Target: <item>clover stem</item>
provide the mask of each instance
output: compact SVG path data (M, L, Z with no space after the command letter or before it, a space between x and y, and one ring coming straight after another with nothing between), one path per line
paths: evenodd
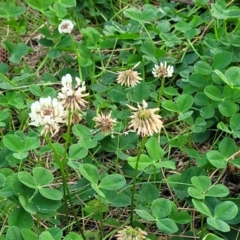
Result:
M131 200L131 204L130 219L130 223L132 227L133 224L133 217L134 203L134 199L136 183L137 176L139 164L140 157L143 149L144 149L147 138L147 136L145 136L142 140L139 148L138 149L138 153L136 161L135 169L134 174L132 190Z
M68 220L68 206L67 199L68 199L71 206L72 211L74 216L75 221L78 226L80 233L82 236L83 240L87 240L86 239L83 232L82 228L77 217L77 215L74 209L73 203L71 197L69 188L68 188L66 176L63 165L62 166L62 161L60 158L58 153L56 149L52 143L48 133L46 136L46 140L50 147L52 148L53 152L54 153L56 158L55 158L57 163L59 166L61 174L63 185L64 198L66 210L67 216L66 216Z
M158 106L160 109L160 102L163 94L163 90L165 85L165 79L163 76L161 83L161 85L159 91L158 102Z

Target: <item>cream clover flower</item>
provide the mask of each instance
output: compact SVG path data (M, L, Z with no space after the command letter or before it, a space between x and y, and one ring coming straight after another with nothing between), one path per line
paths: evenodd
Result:
M139 62L132 68L128 70L123 71L119 71L118 73L117 82L118 83L122 86L124 85L129 87L133 87L137 85L142 79L139 75L138 77L139 73L136 71L133 70L138 66L140 62Z
M48 97L46 98L40 98L40 100L35 102L31 105L31 111L29 115L31 119L30 125L37 126L35 127L42 126L43 128L41 132L41 135L46 135L49 131L53 137L58 131L59 129L59 123L63 123L66 113L61 103L55 98Z
M93 118L93 120L94 120L96 124L95 125L96 128L100 128L102 132L106 135L112 132L116 123L117 123L116 119L115 119L111 117L111 113L107 114L109 115L103 115L105 114L101 113L99 115Z
M160 65L156 65L155 63L154 69L153 67L152 73L154 76L155 77L172 77L174 70L173 66L169 65L168 66L166 62L162 63L161 61Z
M140 106L138 103L138 108L137 108L127 105L132 111L133 109L133 114L129 117L132 119L128 128L133 128L134 131L137 131L137 134L143 136L141 137L148 136L152 136L154 132L155 133L159 133L163 125L163 123L161 120L161 116L154 113L159 110L158 108L150 109L146 109L148 105L143 99L142 105L144 106Z
M59 24L58 29L58 30L60 34L69 33L69 35L72 31L74 26L72 22L69 20L61 20L63 21Z
M123 230L118 231L117 236L116 234L117 240L142 240L146 239L147 232L144 231L139 228L133 228L130 226L125 227Z
M89 95L89 93L82 93L86 91L86 89L85 82L80 80L77 76L75 79L77 84L76 83L75 88L72 84L72 77L70 74L66 74L66 75L62 77L61 85L62 84L61 92L58 93L58 98L59 100L62 104L65 110L70 110L72 114L72 118L71 122L74 123L78 122L82 119L79 110L83 110L86 106L87 101L83 99L85 97Z

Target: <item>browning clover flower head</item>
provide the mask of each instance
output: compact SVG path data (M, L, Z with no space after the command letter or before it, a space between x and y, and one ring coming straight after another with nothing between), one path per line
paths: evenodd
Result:
M60 34L69 33L69 35L72 31L74 26L72 22L69 20L61 20L63 21L59 24L58 29L58 30Z
M133 228L129 226L126 227L122 230L118 231L117 236L116 234L117 240L142 240L146 239L146 237L147 233L139 228Z
M166 62L162 63L160 63L160 66L155 64L155 65L153 69L152 73L154 76L155 77L172 77L174 70L173 66L169 65L168 66Z
M62 104L65 110L70 110L72 114L72 121L70 122L75 123L81 121L82 118L80 112L79 114L79 110L84 110L82 109L86 107L87 100L82 99L90 94L86 93L82 93L86 91L86 89L85 82L80 80L77 76L75 79L77 83L74 88L72 84L72 78L70 74L66 74L66 75L62 77L61 85L62 84L61 92L58 93L58 98L59 100Z
M31 119L31 121L29 125L32 125L37 127L39 126L43 126L43 128L41 132L41 135L46 135L49 131L53 137L58 131L59 129L59 123L61 123L65 122L64 119L66 114L62 105L56 98L46 97L48 98L40 98L40 100L35 102L31 105L31 111L29 115Z
M139 62L132 68L128 70L118 72L117 83L118 83L122 86L124 85L129 87L133 87L137 85L142 79L139 75L138 77L139 73L136 71L133 70L138 66L140 62Z
M106 135L112 132L116 123L117 123L116 119L115 119L111 117L111 113L108 114L110 115L105 115L102 113L99 114L99 115L93 118L93 119L95 122L95 126L96 128L100 128L102 132Z
M163 125L163 123L161 120L161 116L154 113L159 110L158 108L150 109L146 109L148 105L143 99L143 107L138 104L138 108L137 108L127 105L132 111L133 109L133 114L129 117L132 119L128 128L133 128L134 131L137 131L137 134L143 136L141 137L148 136L152 136L154 132L155 133L159 133Z

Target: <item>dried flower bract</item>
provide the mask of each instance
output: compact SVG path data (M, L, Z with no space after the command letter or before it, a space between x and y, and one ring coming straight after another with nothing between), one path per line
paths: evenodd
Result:
M142 79L139 75L138 77L139 73L136 71L133 70L140 64L138 63L132 68L128 70L118 72L117 83L118 83L122 86L125 85L123 86L133 87L137 85Z
M29 115L31 119L30 125L37 126L35 127L42 126L43 128L41 132L41 135L46 135L49 131L53 137L58 131L59 129L59 123L63 123L66 114L62 105L56 98L46 97L48 98L40 98L40 100L35 102L31 105L31 111Z
M107 114L109 115L103 115L105 114L101 113L99 115L93 118L93 120L94 120L96 124L95 125L96 128L100 128L102 132L106 135L112 132L116 123L116 119L115 119L111 117L111 113Z
M74 26L72 22L69 20L61 20L63 21L59 24L58 29L59 33L63 34L65 33L69 33L69 35L72 31Z
M158 108L150 109L146 109L148 105L143 99L143 107L138 104L138 108L137 108L127 105L133 112L131 116L130 117L132 120L130 122L129 128L133 128L133 130L137 132L138 135L145 136L152 136L154 132L155 133L159 133L163 125L163 123L161 120L161 116L154 113L159 110Z
M174 70L173 66L169 65L168 66L166 62L162 63L160 63L160 66L155 64L155 65L153 69L152 73L154 76L155 77L172 77Z
M126 227L122 230L118 231L117 236L116 234L117 240L142 240L146 239L146 237L147 233L139 228L133 228L129 226Z

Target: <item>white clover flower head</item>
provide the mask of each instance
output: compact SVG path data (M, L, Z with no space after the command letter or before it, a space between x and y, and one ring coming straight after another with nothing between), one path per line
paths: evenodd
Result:
M40 98L39 101L34 102L31 106L31 111L29 115L31 119L31 121L29 125L32 125L37 127L42 126L43 128L41 132L41 135L46 135L49 131L53 137L58 131L59 129L59 123L63 123L66 113L61 103L55 98L48 97L46 98Z
M62 84L61 92L58 93L58 99L62 104L65 110L69 111L70 110L72 114L72 123L75 123L81 121L82 117L81 116L80 111L84 109L86 106L87 101L83 99L85 97L89 95L89 93L82 93L86 91L86 89L85 82L80 80L77 76L75 79L77 85L73 86L73 80L71 75L70 74L66 74L66 75L62 77L61 85Z
M115 119L111 117L111 113L110 113L107 115L106 115L102 113L99 114L99 115L93 118L93 119L95 122L95 127L101 129L102 132L106 135L110 133L114 130L114 127L117 122L116 119Z
M133 130L143 137L146 136L151 136L155 133L160 133L163 123L161 120L161 116L154 113L160 109L156 108L152 109L147 109L148 104L143 100L142 105L142 107L139 103L137 108L127 105L133 112L131 116L129 117L132 119L128 128L133 128Z
M152 75L153 73L154 77L172 77L173 75L174 70L173 66L169 65L168 66L166 62L162 63L161 61L160 65L155 64L153 69L152 71Z
M119 231L118 232L116 236L117 238L117 240L142 240L146 239L147 232L144 231L139 228L133 228L130 226L128 226L123 229Z
M67 20L61 20L63 21L59 24L58 29L59 33L62 34L66 33L70 34L72 31L74 26L72 22L73 21Z
M122 86L125 85L123 86L133 87L137 85L142 79L139 75L138 77L139 73L136 71L133 70L141 63L139 61L134 67L128 70L123 71L119 71L118 73L117 82L118 83Z

